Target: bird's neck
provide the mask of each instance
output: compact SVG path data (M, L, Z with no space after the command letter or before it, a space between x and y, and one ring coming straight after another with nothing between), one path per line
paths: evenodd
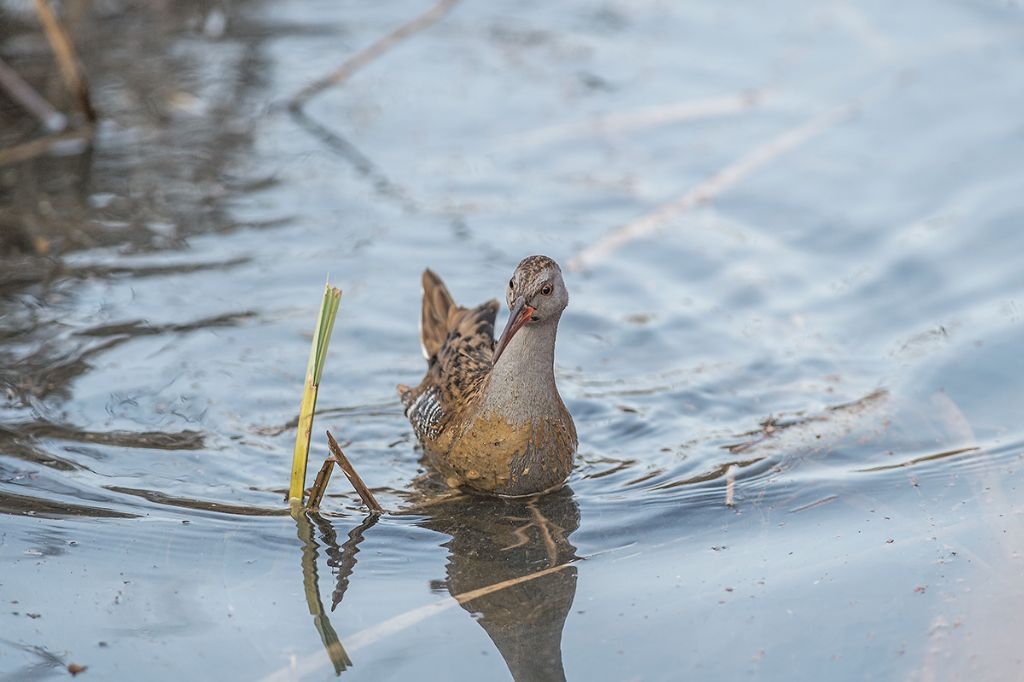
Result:
M531 420L550 412L560 403L554 377L554 350L557 331L557 318L538 324L527 324L511 339L491 372L484 397L485 409L497 411L517 421Z

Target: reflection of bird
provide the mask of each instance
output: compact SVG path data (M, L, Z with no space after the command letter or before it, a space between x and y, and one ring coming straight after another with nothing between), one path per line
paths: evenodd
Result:
M550 258L533 255L520 262L507 286L506 298L511 312L508 322L496 345L493 334L498 304L495 299L471 309L457 306L441 279L428 269L423 275L422 344L429 363L426 375L418 387L398 386L408 416L428 458L452 486L464 485L482 491L506 495L521 495L543 491L563 483L570 472L578 441L574 424L557 391L552 367L558 321L569 300L559 266Z
M565 680L561 650L562 631L575 597L578 575L576 549L569 538L580 524L579 511L570 489L564 488L551 494L526 499L498 499L472 495L462 495L448 502L424 508L418 525L451 536L445 544L449 552L444 586L488 633L516 681ZM490 586L503 587L469 599L464 597Z

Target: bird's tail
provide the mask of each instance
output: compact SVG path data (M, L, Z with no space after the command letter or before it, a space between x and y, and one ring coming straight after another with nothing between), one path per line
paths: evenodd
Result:
M422 346L425 357L429 359L437 354L449 333L449 315L457 307L447 288L439 276L430 269L426 269L422 275L423 295L422 312L420 329Z

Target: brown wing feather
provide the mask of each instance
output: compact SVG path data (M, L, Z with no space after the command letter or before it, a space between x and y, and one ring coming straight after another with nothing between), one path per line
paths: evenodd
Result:
M429 446L433 441L444 440L445 427L460 410L473 401L492 366L494 342L494 325L499 305L495 299L471 309L457 306L441 279L429 269L423 274L424 294L421 335L424 349L428 357L427 373L418 387L410 389L403 387L399 389L406 412L420 440Z
M428 380L434 372L437 383L443 386L443 390L450 399L452 405L465 405L476 395L483 380L492 367L494 344L494 325L499 305L495 299L472 309L459 308L449 314L449 332L438 353L436 365L428 370Z
M428 359L437 354L447 336L449 330L448 323L450 314L458 309L450 293L440 277L430 269L426 269L422 275L423 297L420 331L423 350L425 355Z

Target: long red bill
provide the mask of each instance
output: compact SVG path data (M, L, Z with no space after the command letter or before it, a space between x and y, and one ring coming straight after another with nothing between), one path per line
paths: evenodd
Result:
M514 306L511 311L508 321L500 337L494 350L493 361L496 364L503 351L516 333L528 322L537 309L526 304L524 298L520 298L515 301Z

